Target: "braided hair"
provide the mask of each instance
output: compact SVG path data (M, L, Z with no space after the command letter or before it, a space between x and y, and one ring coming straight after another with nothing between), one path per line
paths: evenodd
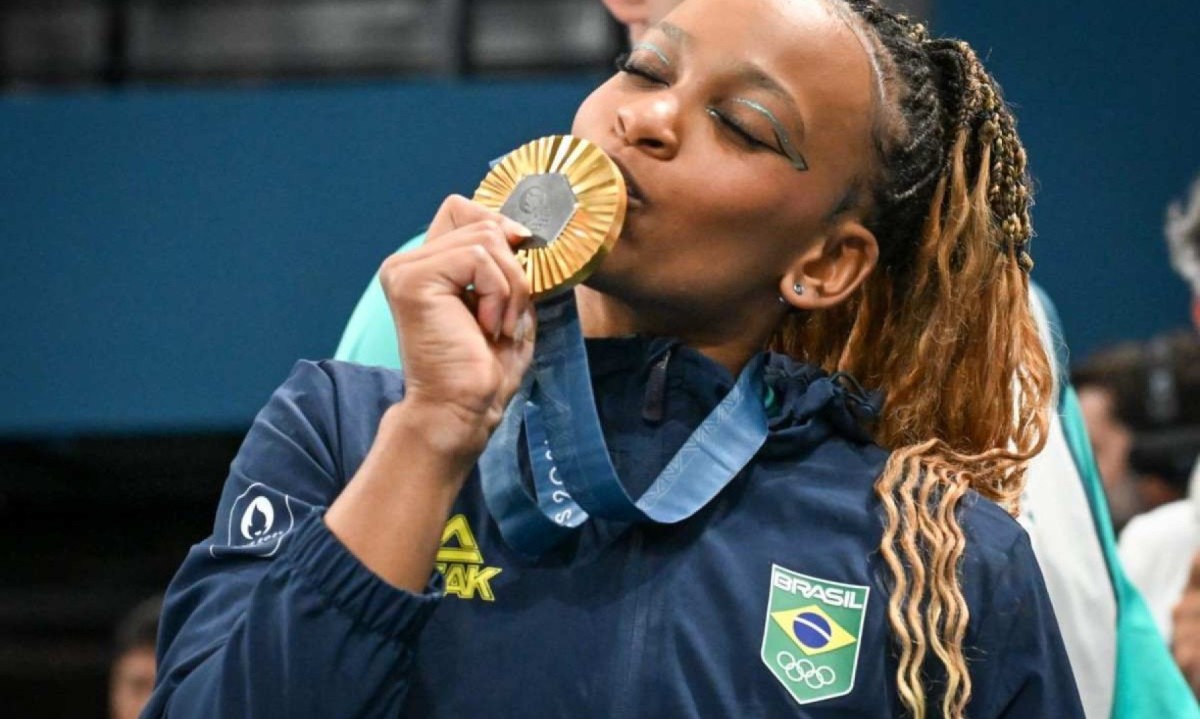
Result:
M772 347L886 390L887 401L874 435L892 454L874 488L881 501L884 529L880 550L892 584L887 616L898 650L897 686L901 702L914 717L926 717L930 669L938 671L941 717L961 719L972 692L963 646L969 616L958 575L966 541L956 513L969 488L1017 514L1026 462L1044 446L1053 378L1028 301L1030 195L1025 154L998 87L966 42L931 38L923 26L867 0L826 0L860 37L875 68L874 167L865 201L865 223L880 243L879 265L852 299L826 311L788 316L774 338Z

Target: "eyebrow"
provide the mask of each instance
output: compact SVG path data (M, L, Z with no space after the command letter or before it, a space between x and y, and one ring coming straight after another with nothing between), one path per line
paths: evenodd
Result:
M662 21L654 27L661 31L665 36L673 42L680 45L688 45L692 40L692 35L685 30L667 21Z
M736 98L731 101L748 107L764 116L772 125L783 152L797 170L804 171L809 169L806 159L795 147L786 129L776 116L769 109L757 102L744 98Z
M802 142L806 134L806 129L802 115L793 96L773 77L756 64L749 62L739 62L733 66L733 74L741 82L751 87L763 90L776 97L786 104L789 110L789 114L795 121L794 127L797 138ZM738 98L733 101L762 114L771 124L785 154L797 170L805 171L809 168L806 159L796 148L784 125L776 115L763 105L752 100Z
M741 81L752 87L764 90L785 102L794 115L796 123L795 127L797 135L802 141L806 134L806 128L801 114L794 98L780 83L756 64L743 62L736 64L733 68L734 75ZM778 123L778 121L772 114L771 119ZM766 110L760 106L756 109Z
M787 105L795 119L796 136L802 141L807 133L802 115L793 96L774 78L753 62L739 62L733 66L733 74L740 81L752 87L763 90L777 97ZM809 168L804 157L794 146L784 124L768 108L752 100L739 98L734 101L762 114L772 125L785 154L797 170L805 171ZM664 36L674 44L685 46L692 42L693 36L685 30L667 21L663 21L650 28L659 30ZM661 49L651 43L642 41L634 49L640 48L656 53L665 63L670 64Z
M635 52L639 50L650 52L657 56L662 63L669 66L671 64L669 59L663 50L653 43L645 41L640 41L631 48L631 52Z

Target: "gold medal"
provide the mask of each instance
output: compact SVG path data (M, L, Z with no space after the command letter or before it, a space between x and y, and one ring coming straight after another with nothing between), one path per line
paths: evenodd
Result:
M514 150L493 167L476 190L473 200L527 226L534 235L518 248L515 254L524 269L536 300L567 290L586 279L616 243L626 214L627 194L624 179L616 165L600 148L586 140L567 135L558 135L537 139Z

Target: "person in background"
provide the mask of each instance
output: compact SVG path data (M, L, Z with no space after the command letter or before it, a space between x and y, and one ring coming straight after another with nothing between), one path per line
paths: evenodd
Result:
M1187 496L1187 484L1196 455L1197 437L1200 432L1200 337L1190 330L1161 335L1146 342L1126 342L1094 353L1072 369L1072 376L1112 512L1115 528L1119 533L1133 516Z
M1053 394L1050 433L1044 451L1030 462L1020 521L1028 533L1044 575L1088 719L1166 719L1199 717L1187 687L1164 648L1141 598L1121 570L1104 496L1074 393L1068 381L1068 355L1056 309L1048 296L1031 282L1034 313L1039 323L1043 344L1055 363L1056 388ZM334 355L337 359L384 367L401 366L395 325L378 276L372 278L348 322ZM628 28L631 46L682 0L603 0L614 17ZM426 240L423 233L402 244L399 253L418 247Z
M114 639L114 652L109 681L109 719L137 719L152 692L156 676L155 648L162 597L157 595L141 601L121 619L116 629Z
M1200 537L1200 462L1191 476L1189 497L1160 507L1131 521L1120 539L1121 555L1131 577L1145 596L1165 637L1170 641L1173 654L1195 693L1200 696ZM1186 203L1176 203L1169 209L1166 232L1172 264L1192 289L1192 316L1196 328L1200 330L1200 178L1196 178Z

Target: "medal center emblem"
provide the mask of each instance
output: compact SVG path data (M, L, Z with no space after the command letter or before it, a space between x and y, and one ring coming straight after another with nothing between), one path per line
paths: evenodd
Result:
M578 201L567 178L562 173L545 173L526 176L520 180L500 209L500 213L528 227L534 236L521 245L521 249L545 247L555 242L570 222L578 206Z
M516 248L515 256L522 267L536 301L568 290L586 279L618 241L626 211L627 191L620 170L601 148L583 139L565 135L555 135L541 138L522 145L495 163L476 190L473 201L527 226L533 236Z

